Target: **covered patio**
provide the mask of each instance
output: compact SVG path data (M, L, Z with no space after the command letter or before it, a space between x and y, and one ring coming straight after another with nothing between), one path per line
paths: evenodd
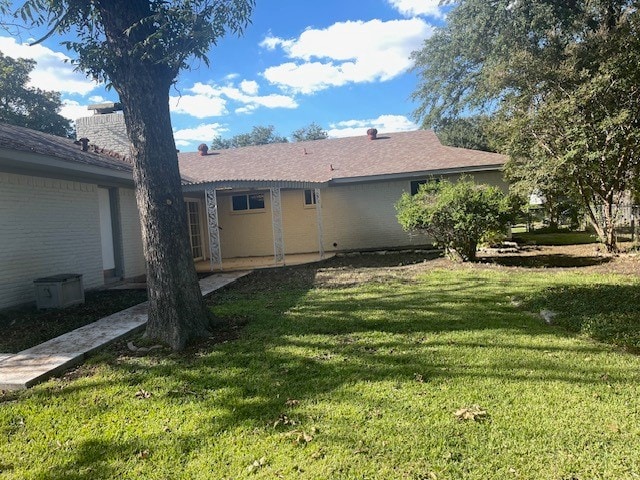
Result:
M301 264L315 262L328 258L323 247L323 221L320 184L309 182L271 181L217 181L182 185L188 205L189 224L195 265L198 273L242 270ZM285 230L283 214L283 192L294 193L305 199L305 206L308 222L303 225L295 215L288 218L288 225L296 224L296 230L302 230L307 246L294 245L286 254L285 245ZM201 211L191 209L195 201L203 206ZM240 249L234 247L249 244L254 248ZM262 223L257 221L260 216Z
M227 272L232 271L249 270L306 264L313 263L328 259L333 257L336 253L330 252L321 257L318 253L296 254L291 254L285 255L283 262L276 264L274 256L242 257L223 259L221 266L219 263L212 265L209 260L203 260L195 263L197 273L219 272L223 271Z

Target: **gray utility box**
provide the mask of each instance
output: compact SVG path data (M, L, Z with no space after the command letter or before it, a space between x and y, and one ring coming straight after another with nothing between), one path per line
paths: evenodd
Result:
M37 309L58 308L62 308L76 304L81 304L85 302L82 274L59 274L34 280Z

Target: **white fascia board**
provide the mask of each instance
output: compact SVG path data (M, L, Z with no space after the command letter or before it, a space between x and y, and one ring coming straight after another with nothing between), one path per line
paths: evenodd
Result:
M12 173L60 179L66 179L90 183L103 182L133 186L132 172L72 161L50 156L7 149L0 149L0 170Z
M504 164L496 164L494 165L489 165L473 167L461 167L448 169L444 169L421 171L367 176L357 177L351 177L335 178L330 181L328 185L356 183L375 182L396 180L422 178L442 175L446 175L492 171L499 171L503 169Z

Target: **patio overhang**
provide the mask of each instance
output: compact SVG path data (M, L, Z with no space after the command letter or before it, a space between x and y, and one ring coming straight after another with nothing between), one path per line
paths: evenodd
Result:
M273 233L274 255L274 265L285 265L286 261L285 252L281 190L312 190L315 200L318 246L318 254L320 259L324 258L321 192L321 188L326 186L327 182L318 182L279 180L222 180L216 181L195 183L183 182L183 193L197 193L204 194L206 205L206 213L208 232L210 266L211 270L223 269L218 208L218 192L226 192L256 190L268 190L271 198L271 217Z

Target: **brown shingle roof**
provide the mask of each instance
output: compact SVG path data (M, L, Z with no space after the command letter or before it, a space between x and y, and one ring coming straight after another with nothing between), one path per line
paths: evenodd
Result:
M119 171L132 172L131 164L121 159L108 154L95 152L91 147L89 151L82 151L80 145L75 145L73 140L44 133L21 127L0 123L0 148L43 155L82 164L101 167Z
M200 156L198 152L179 153L180 172L197 183L232 181L297 181L322 183L340 179L356 179L370 176L408 174L421 172L484 168L499 168L507 161L505 156L493 153L443 146L431 130L382 134L374 141L365 136L331 139L292 143L280 143L210 152L208 156Z

